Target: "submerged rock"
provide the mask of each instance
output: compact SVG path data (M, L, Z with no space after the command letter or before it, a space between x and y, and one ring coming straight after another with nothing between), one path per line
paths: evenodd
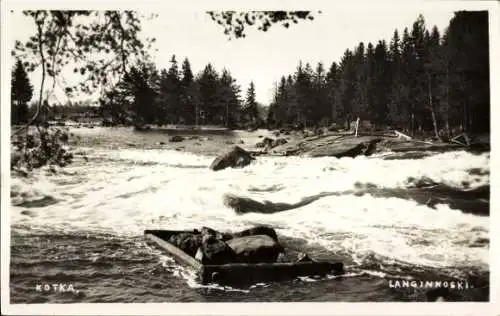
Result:
M251 154L246 151L238 146L233 146L232 148L221 155L214 160L210 166L210 170L217 171L222 170L229 167L234 168L241 168L251 163L251 161L255 159L251 155Z
M173 137L169 138L169 142L181 142L185 140L185 138L179 135L174 135L176 136L171 136Z
M139 131L147 131L151 129L151 127L147 125L143 124L135 124L134 126L134 130ZM90 127L93 128L93 127L94 126Z

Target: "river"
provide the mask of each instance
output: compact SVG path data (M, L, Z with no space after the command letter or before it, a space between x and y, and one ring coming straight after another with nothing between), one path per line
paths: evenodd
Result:
M393 288L394 280L445 280L467 282L468 289L451 291L457 301L488 301L489 294L489 215L462 212L460 204L438 203L432 207L400 196L346 193L324 197L306 206L275 214L237 214L223 204L223 195L229 193L276 202L299 202L302 198L324 192L348 192L367 185L381 192L412 187L417 179L430 179L459 193L477 189L489 189L490 173L490 153L474 154L463 151L437 153L418 159L387 159L383 156L344 158L259 157L249 167L212 172L208 167L220 146L211 151L194 153L163 146L168 134L156 132L141 133L125 128L98 128L71 129L79 141L72 146L75 153L74 163L62 169L41 168L27 178L15 176L11 179L11 245L10 294L12 303L125 302L180 302L343 301L426 301L425 288ZM319 260L344 261L346 272L344 277L303 278L287 281L254 284L238 288L214 284L203 286L196 282L193 271L183 268L143 238L143 229L191 229L207 226L220 230L239 230L258 224L273 225L283 242L306 251ZM210 135L211 140L243 139L255 142L256 133L236 132L229 135L217 133ZM72 286L76 291L40 290L37 286L55 283Z

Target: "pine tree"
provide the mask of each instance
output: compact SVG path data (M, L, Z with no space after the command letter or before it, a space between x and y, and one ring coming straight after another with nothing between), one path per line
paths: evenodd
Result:
M130 108L135 115L135 123L140 124L145 123L150 124L157 123L162 119L159 116L159 112L157 102L158 97L156 92L157 88L158 75L154 66L150 64L143 64L137 67L133 67L124 76L122 80L118 85L118 92L121 96L120 99L126 100Z
M230 73L227 69L223 69L220 81L220 89L219 91L220 103L225 109L223 116L224 118L224 125L230 128L234 128L239 120L240 114L240 97L239 99L240 87L236 84L236 80L232 77Z
M328 105L327 91L326 84L326 75L325 70L323 65L320 61L317 66L314 74L313 83L313 96L315 103L313 109L313 121L315 124L328 125L330 121L330 109Z
M339 90L340 106L337 112L344 121L345 125L345 128L350 129L350 123L353 118L353 111L352 107L353 103L355 87L355 70L353 64L353 54L348 48L344 53L340 63L341 73L340 77Z
M449 100L451 120L454 126L460 126L463 131L470 132L486 132L490 130L490 96L489 89L490 85L489 74L489 46L488 11L481 11L473 12L461 11L456 13L450 22L447 37Z
M386 42L383 40L376 45L374 54L373 95L373 122L377 125L385 125L387 122L387 113L388 95L390 84L388 55Z
M290 89L289 85L293 85L293 82L287 83L287 79L282 75L277 91L276 100L276 108L274 112L275 120L278 127L280 127L289 122L288 117L288 107L290 106L289 101L289 89Z
M401 78L400 83L400 94L401 102L400 113L401 121L404 127L404 132L413 131L414 118L412 92L412 85L414 81L413 76L415 72L414 68L415 60L413 46L412 46L408 29L406 27L403 32L401 62L401 70L400 74Z
M331 121L335 123L337 122L337 111L340 105L339 104L339 68L336 62L333 62L331 65L329 70L326 76L326 90L327 104L329 108Z
M394 32L389 49L390 71L390 78L391 82L389 91L388 114L388 118L391 125L399 129L402 125L405 116L402 107L402 102L401 98L402 90L402 84L401 80L402 76L401 62L401 42L397 28Z
M277 84L275 81L274 85L273 94L273 99L270 104L269 107L267 114L266 123L267 128L270 129L279 127L277 124L277 112L280 95L279 97L279 89Z
M180 105L180 114L184 121L188 124L195 124L196 102L196 89L194 81L194 78L188 58L185 58L182 65L182 79L180 80L179 89L180 95L179 99Z
M180 79L177 62L174 54L170 61L171 65L165 77L164 76L165 81L162 86L163 88L163 92L165 95L165 100L167 104L168 114L167 120L170 122L175 124L180 123L181 113L182 113L181 102L181 98Z
M295 127L300 127L298 123L299 120L298 115L299 108L297 92L296 83L292 75L289 75L286 80L285 92L286 100L285 98L286 112L286 118L285 122L288 124L295 125Z
M353 69L354 73L353 92L353 96L352 111L353 117L358 117L367 118L368 110L369 104L368 106L367 79L367 64L368 60L365 57L365 47L363 42L360 42L356 48L353 58Z
M412 75L411 92L410 97L413 102L411 104L412 113L414 118L413 122L412 133L414 134L416 130L421 131L423 127L425 117L428 112L426 109L428 84L428 77L425 70L426 47L425 38L425 21L423 16L419 15L416 21L414 22L410 38L414 53L413 60L414 66Z
M258 123L258 118L259 118L256 99L255 88L253 81L251 81L249 87L247 91L245 103L245 116L248 124L254 125Z
M374 96L376 92L375 81L376 81L375 64L375 48L371 42L367 44L366 57L365 68L366 76L365 74L366 82L366 103L365 116L371 121L373 121L375 115Z
M295 85L296 101L295 106L292 110L293 116L296 118L294 123L300 126L305 126L312 121L312 109L314 106L314 100L312 88L312 78L313 72L311 67L309 63L306 63L305 67L302 66L302 62L299 62L295 75Z
M211 63L207 64L197 80L197 82L199 89L199 103L197 117L197 124L212 124L216 123L216 115L220 108L218 91L219 83L219 76L214 68Z
M11 124L27 123L28 119L28 103L31 99L33 95L33 88L30 82L22 62L18 59L12 72L11 87Z
M440 41L440 33L435 25L432 30L432 34L426 33L426 55L424 67L428 78L427 82L428 86L427 95L428 93L428 101L427 108L430 112L432 121L432 126L436 137L439 138L438 116L441 98L440 95L439 84L443 77L443 74L445 67L442 62L441 58Z

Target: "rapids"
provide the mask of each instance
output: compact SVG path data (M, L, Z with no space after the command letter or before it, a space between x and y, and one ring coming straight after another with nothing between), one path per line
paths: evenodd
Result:
M207 168L215 156L158 148L138 148L102 146L78 146L74 163L62 169L41 168L28 177L12 176L11 181L12 279L20 278L30 287L23 264L41 265L39 279L52 268L43 269L43 262L53 260L93 260L105 264L107 257L120 258L130 245L136 255L123 257L122 260L163 258L151 268L184 280L186 291L200 288L188 271L174 264L171 259L146 245L141 238L144 229L189 229L209 226L218 230L240 230L256 224L272 225L284 241L293 247L302 247L321 259L340 259L345 261L349 277L367 275L377 278L400 277L416 278L429 272L450 278L469 279L471 275L481 275L484 284L489 274L489 217L461 211L460 204L451 206L444 202L431 206L389 194L355 194L360 188L368 186L380 192L414 187L419 179L443 185L456 193L489 187L489 153L477 155L461 151L435 154L419 159L385 159L381 156L346 158L258 157L249 167L213 172ZM334 195L324 196L302 207L272 214L251 213L239 215L223 203L224 194L233 194L263 201L294 203L322 192L339 192ZM31 238L59 245L49 254L50 260L44 257L31 258L27 252ZM101 244L95 248L83 245L88 239L101 238L118 242L111 250L97 251ZM64 249L62 240L78 238L70 243L74 247L81 243L85 252ZM243 291L256 291L269 285L253 285ZM169 301L183 299L177 294L171 294ZM15 300L17 293L14 287L11 294ZM31 300L20 294L18 300ZM163 301L158 298L146 301ZM87 300L93 294L86 293ZM278 296L269 300L283 299Z

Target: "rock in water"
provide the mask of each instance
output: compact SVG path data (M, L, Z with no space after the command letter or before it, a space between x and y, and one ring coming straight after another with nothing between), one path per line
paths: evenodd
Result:
M256 235L266 235L272 238L273 240L278 241L277 233L276 232L273 228L265 226L256 226L242 231L241 232L237 232L231 235L230 238L237 238Z
M370 156L376 151L377 147L377 143L381 142L383 140L381 139L374 139L370 141L369 141L367 146L365 150L364 151L364 155L366 156Z
M306 253L302 253L302 252L298 254L296 262L313 262L313 261Z
M203 227L200 235L202 240L201 245L194 256L195 258L204 264L215 265L226 264L235 261L235 254L231 248L222 240L222 235L214 230L206 227Z
M283 138L279 138L274 141L273 140L272 146L273 148L287 143L289 142L285 139Z
M184 141L184 137L183 137L179 135L174 135L176 136L172 136L169 140L169 142L180 142Z
M202 244L202 239L200 234L181 233L179 234L173 235L169 238L169 242L182 250L191 256L195 255L197 250Z
M249 236L231 239L226 242L235 254L238 262L249 263L271 263L276 262L280 253L284 252L284 248L272 238L266 235L252 235L254 236Z
M224 153L215 159L210 166L210 169L214 171L222 170L229 167L234 168L240 168L246 166L251 163L251 161L255 159L245 150L238 146L233 146L230 150Z
M266 137L260 142L258 142L255 146L258 148L271 148L273 147L274 139L267 137Z

